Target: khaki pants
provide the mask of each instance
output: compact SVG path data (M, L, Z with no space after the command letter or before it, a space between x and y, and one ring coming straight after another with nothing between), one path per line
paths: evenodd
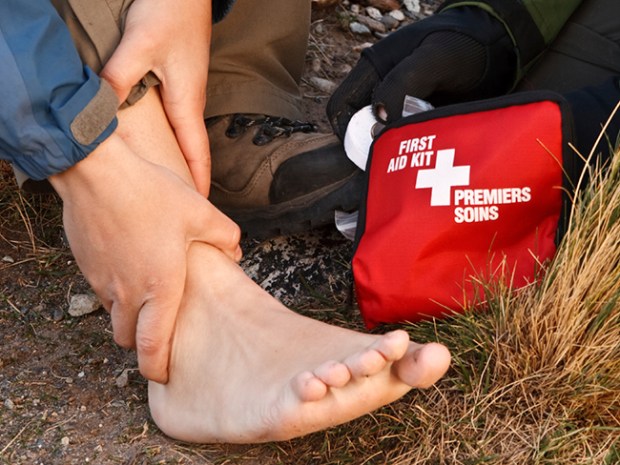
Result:
M238 112L261 113L297 118L301 115L301 98L298 85L303 72L310 22L311 0L237 0L229 14L222 22L214 26L209 77L206 116L214 116ZM86 64L96 71L100 71L113 52L120 40L125 15L133 0L51 0L67 24L80 55ZM147 77L135 91L130 103L142 95L146 87L155 83L152 77Z
M311 0L236 0L231 11L222 22L214 26L208 84L206 117L234 113L260 113L297 119L301 117L301 96L298 86L303 72L310 24Z

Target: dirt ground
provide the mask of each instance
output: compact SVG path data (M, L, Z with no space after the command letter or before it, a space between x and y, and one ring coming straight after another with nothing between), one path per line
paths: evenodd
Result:
M133 352L121 349L113 342L109 317L102 309L81 317L72 317L66 312L71 295L91 292L81 275L63 238L58 199L16 195L9 166L2 163L0 175L0 464L157 464L161 463L224 464L326 463L325 434L321 433L290 442L257 446L189 445L170 440L159 431L149 417L145 380L136 371L136 358ZM287 304L316 317L352 326L361 325L352 300L349 268L350 244L331 227L311 234L259 243L246 241L243 245L246 255L243 264L254 279ZM356 62L362 44L376 40L373 36L354 35L342 28L342 6L313 12L313 26L303 87L308 116L326 128L323 111L329 94L312 85L310 78L318 77L338 83ZM381 451L376 451L378 459L360 458L360 463L381 463ZM330 463L344 463L332 458Z

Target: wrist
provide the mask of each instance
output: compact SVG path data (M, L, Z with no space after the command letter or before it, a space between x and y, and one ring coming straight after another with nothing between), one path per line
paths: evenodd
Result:
M119 177L118 167L120 162L129 163L131 153L123 141L117 134L113 133L86 157L65 171L51 176L47 178L64 202L73 197L75 193L84 189L95 190L100 186L106 186L114 179Z

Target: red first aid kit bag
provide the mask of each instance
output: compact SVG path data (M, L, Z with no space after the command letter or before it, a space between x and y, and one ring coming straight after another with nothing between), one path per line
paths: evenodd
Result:
M412 322L428 317L441 317L480 302L482 286L500 279L516 289L537 280L543 264L553 257L569 204L565 173L574 169L566 155L571 128L570 112L561 96L548 92L528 92L488 100L448 106L404 118L382 130L371 146L366 172L367 190L361 207L352 266L358 303L366 325L371 328L380 323Z

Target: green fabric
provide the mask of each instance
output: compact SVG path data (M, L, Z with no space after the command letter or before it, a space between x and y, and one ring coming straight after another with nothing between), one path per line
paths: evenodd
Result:
M547 45L555 38L570 16L584 0L524 0L523 2L539 29Z

